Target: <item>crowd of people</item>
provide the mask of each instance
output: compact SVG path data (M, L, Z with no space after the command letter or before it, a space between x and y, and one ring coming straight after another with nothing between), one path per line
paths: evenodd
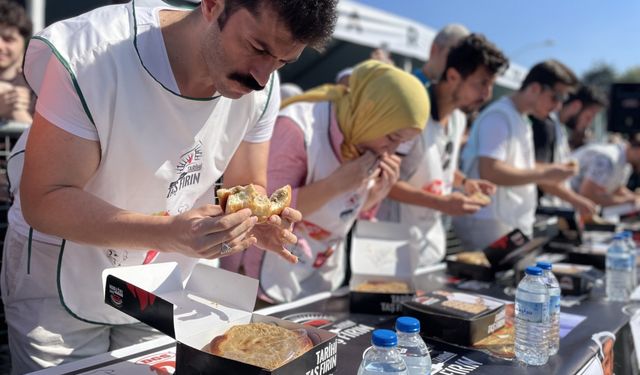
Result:
M637 201L638 196L624 186L632 168L640 168L640 137L609 144L590 143L576 149L570 141L585 133L595 116L608 105L601 92L580 83L570 68L555 60L542 61L531 68L517 91L491 102L496 79L510 64L498 45L458 24L447 25L434 37L428 62L411 73L398 69L385 49L374 50L371 59L340 71L334 82L304 91L291 83L281 84L276 70L297 60L307 46L321 51L334 32L337 0L293 1L204 0L192 10L164 7L135 7L131 3L104 7L51 25L35 36L24 50L32 29L24 10L9 0L0 0L0 117L33 123L16 145L11 160L13 201L4 246L0 285L7 320L13 372L23 373L80 359L157 337L160 333L103 304L102 271L107 268L170 261L180 262L185 280L198 259L219 259L222 267L260 279L260 299L268 303L289 302L318 292L335 290L347 282L347 235L357 219L399 223L420 230L417 267L440 263L446 254L446 232L452 228L468 250L479 250L516 227L531 236L538 205L571 206L584 217L596 214L598 207ZM220 179L225 187L252 184L264 195L288 184L294 189L290 207L261 224L248 208L228 215L213 200Z

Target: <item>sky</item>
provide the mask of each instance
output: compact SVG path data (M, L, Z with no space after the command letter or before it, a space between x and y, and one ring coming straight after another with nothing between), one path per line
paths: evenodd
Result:
M430 0L355 0L360 3L384 10L416 21L437 30L449 23L462 23L472 31L482 33L499 47L511 60L527 68L544 59L555 58L566 64L580 76L598 63L610 63L618 74L632 67L640 66L640 1L636 0Z

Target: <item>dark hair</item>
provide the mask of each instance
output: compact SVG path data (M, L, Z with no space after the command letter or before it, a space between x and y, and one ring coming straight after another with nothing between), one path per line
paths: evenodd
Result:
M263 0L227 0L225 3L225 8L218 21L220 28L224 28L227 20L234 12L244 7L253 14L259 14L261 6L268 6L276 12L280 18L288 27L295 40L308 45L317 50L322 50L333 34L337 18L336 12L337 0L273 0L269 1Z
M528 85L535 83L552 87L559 83L572 87L574 87L578 84L578 80L574 73L567 66L556 60L550 59L537 64L533 67L531 69L524 80L521 86L521 90L525 89Z
M449 68L453 68L460 73L463 78L465 78L472 74L480 67L484 67L494 74L500 73L508 68L509 62L505 55L492 43L486 39L483 35L474 33L464 38L454 47L449 52L447 59L446 67L443 74L442 79L446 81L446 73Z
M32 33L32 24L24 8L19 4L11 0L0 0L0 25L8 27L16 27L23 38L28 39Z
M573 93L572 92L565 103L566 104L576 100L581 102L583 108L593 105L598 105L604 107L608 106L608 101L604 94L594 86L580 85L578 89Z

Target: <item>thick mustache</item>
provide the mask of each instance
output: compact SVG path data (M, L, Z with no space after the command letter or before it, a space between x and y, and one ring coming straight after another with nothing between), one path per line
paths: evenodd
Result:
M230 79L238 82L244 86L250 88L251 90L258 91L264 89L264 86L261 86L251 75L247 75L235 72L236 73L231 73L228 78Z

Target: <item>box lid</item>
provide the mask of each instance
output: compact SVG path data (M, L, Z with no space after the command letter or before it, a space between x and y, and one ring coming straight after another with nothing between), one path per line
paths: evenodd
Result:
M351 243L351 262L352 274L356 279L374 276L380 279L389 278L398 278L410 281L415 270L416 261L409 247L409 231L406 225L402 225L398 223L383 222L359 221L353 233Z
M486 256L490 264L492 269L497 270L503 269L511 264L511 261L520 257L532 250L530 246L526 246L529 242L529 238L516 228L504 236L495 241L482 250Z
M204 264L197 263L188 281L183 283L178 263L172 262L137 266L112 268L102 271L105 288L105 302L172 337L188 344L188 339L198 332L209 331L214 327L227 327L228 323L250 319L255 303L258 287L258 280Z

